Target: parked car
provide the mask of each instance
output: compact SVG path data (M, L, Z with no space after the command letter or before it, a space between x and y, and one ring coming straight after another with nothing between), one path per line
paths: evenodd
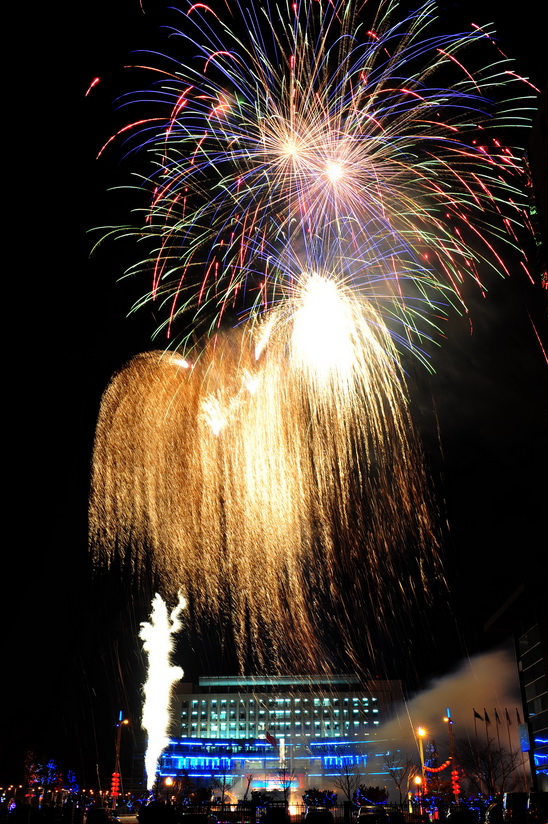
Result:
M502 801L497 801L490 804L486 812L486 819L485 817L486 824L502 824L503 820L503 810Z
M545 792L530 792L529 797L527 811L528 815L527 819L529 824L548 824L548 792L544 791Z
M388 824L389 818L385 808L379 805L362 805L358 811L358 819L357 817L358 824Z
M332 812L325 808L308 808L304 819L307 824L333 824L334 820Z
M86 824L117 824L119 820L114 812L110 808L92 806L87 809L86 816Z
M178 817L181 824L217 824L217 819L213 814L206 812L186 811L178 811L179 813Z
M451 824L477 824L477 818L474 812L464 805L460 805L452 806L449 811L445 820Z
M267 807L261 817L261 824L289 824L290 820L290 816L288 807L283 801L281 804L271 803Z
M527 811L529 796L528 792L509 792L504 793L502 806L504 822L511 822L511 824L526 824L527 818Z

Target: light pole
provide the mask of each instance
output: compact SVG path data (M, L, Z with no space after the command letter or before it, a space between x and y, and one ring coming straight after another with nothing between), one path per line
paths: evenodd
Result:
M421 766L421 808L420 810L422 815L423 809L425 786L425 769L424 752L423 739L426 733L426 731L420 725L417 729L417 733L419 744L419 750Z
M116 807L117 798L119 794L120 774L120 757L121 735L121 730L123 725L128 725L129 723L128 719L123 719L123 714L120 710L117 725L115 757L115 766L111 788L112 801L111 804L113 811Z
M419 798L419 811L422 816L423 811L422 790L422 780L421 776L416 775L414 778L414 782L416 786L416 790L418 794Z
M456 767L454 755L454 746L453 727L452 729L453 722L451 716L450 708L446 708L446 716L443 720L448 724L449 742L449 747L451 764L452 792L455 802L458 802L458 774L456 771Z

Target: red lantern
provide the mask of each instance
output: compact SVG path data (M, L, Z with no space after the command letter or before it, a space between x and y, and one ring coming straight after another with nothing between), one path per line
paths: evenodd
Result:
M120 774L117 772L113 772L111 782L111 796L116 797L120 795L119 788L120 790Z

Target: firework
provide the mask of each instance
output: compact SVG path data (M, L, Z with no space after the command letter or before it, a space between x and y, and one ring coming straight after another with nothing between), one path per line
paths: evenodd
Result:
M265 311L275 300L280 272L277 262L282 248L301 248L307 259L305 269L313 268L318 255L327 271L344 259L350 280L386 319L398 345L420 354L422 340L435 332L435 321L449 305L464 306L466 279L482 282L489 267L503 273L507 270L496 248L501 242L515 244L524 216L516 152L500 143L498 133L503 126L528 125L527 100L509 62L498 52L488 28L457 35L437 35L434 2L397 21L397 3L385 1L368 25L359 23L352 3L298 3L260 8L237 6L232 29L207 4L190 5L173 40L186 60L151 69L159 80L153 91L157 113L128 130L149 154L154 172L140 183L152 195L139 226L114 231L138 236L149 247L149 255L131 270L153 271L153 286L138 305L155 299L162 307L167 337L177 337L177 316L212 331L228 312ZM515 99L498 110L493 99L502 88ZM495 62L474 67L479 55ZM367 21L367 6L360 11Z
M179 617L186 604L185 600L180 596L176 606L169 615L166 605L158 593L153 600L150 621L141 623L140 636L143 642L143 647L148 657L148 667L147 680L143 688L145 701L143 707L142 725L148 734L148 742L145 760L145 768L147 776L147 788L151 790L156 777L158 760L169 740L168 733L170 722L170 704L171 690L174 683L183 677L182 668L172 665L171 658L173 647L172 636L180 630L181 624Z
M260 323L212 338L193 365L176 354L154 353L138 356L114 377L104 396L97 429L91 508L92 539L100 557L128 552L138 572L152 562L166 592L173 594L180 588L188 594L191 614L231 631L242 669L316 671L321 661L328 665L321 632L337 631L351 657L358 647L368 647L370 630L355 621L365 603L381 618L415 600L412 588L418 584L425 592L440 573L432 548L435 536L428 505L427 484L404 393L405 382L391 338L378 313L364 305L332 277L310 272L294 285L293 292Z
M224 637L229 628L242 670L313 671L333 665L333 646L355 667L363 665L359 648L374 654L370 631L361 618L364 603L382 625L443 582L422 454L412 423L400 353L408 349L428 366L425 344L434 337L447 306L464 307L466 279L482 282L484 266L506 271L495 247L502 240L513 245L523 218L516 154L498 143L491 128L520 122L520 100L498 116L488 93L513 80L501 55L491 67L471 73L460 56L495 47L487 29L450 37L427 33L436 20L431 2L401 22L393 22L397 4L385 2L369 25L361 25L350 3L302 3L260 9L237 7L239 35L205 4L189 6L181 31L174 32L186 59L159 71L155 93L160 114L122 131L135 134L150 154L155 171L140 183L152 196L139 226L115 231L136 236L150 249L146 259L131 270L152 269L152 286L139 305L155 300L166 318L158 331L185 342L180 351L140 354L116 375L104 395L96 435L90 514L91 538L98 559L128 554L137 572L153 568L168 595L183 589L189 600L189 621L215 623ZM206 331L198 347L187 346L191 336ZM240 322L235 330L224 323L229 314Z

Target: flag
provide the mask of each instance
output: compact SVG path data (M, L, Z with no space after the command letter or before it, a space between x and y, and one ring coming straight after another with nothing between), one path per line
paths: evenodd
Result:
M484 717L486 725L490 725L490 723L491 723L488 715L484 707Z
M266 741L274 747L278 747L278 745L277 741L273 735L268 731L266 731L265 735Z
M484 720L480 714L474 709L473 711L474 715L474 718L476 718L482 721Z
M497 725L501 723L500 718L496 709L496 707L494 711L495 714L495 718Z
M510 726L512 723L507 709L505 709L506 721L508 726Z
M519 725L522 723L521 720L518 709L516 707L516 712L518 726Z

